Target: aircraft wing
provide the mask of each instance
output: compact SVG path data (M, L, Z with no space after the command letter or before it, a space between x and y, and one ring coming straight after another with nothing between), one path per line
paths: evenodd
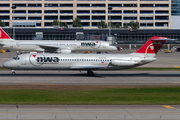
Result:
M38 46L42 48L46 50L44 51L54 52L58 49L63 49L68 50L68 48L66 47L59 47L46 45L40 45Z
M95 69L106 68L107 66L108 65L104 66L72 66L71 69L79 69L84 70L91 69Z
M42 48L46 50L45 51L55 52L58 48L59 47L50 46L42 45L38 45Z

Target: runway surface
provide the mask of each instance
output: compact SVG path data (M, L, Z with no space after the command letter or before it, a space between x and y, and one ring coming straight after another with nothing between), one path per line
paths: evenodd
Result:
M167 107L168 106L158 105L77 105L79 106L73 105L18 105L16 108L16 105L0 105L0 119L12 119L17 120L17 117L19 120L26 119L38 119L45 120L49 119L54 120L74 120L78 119L87 120L85 119L92 120L100 119L113 120L165 120L179 120L180 118L180 105L174 105Z
M11 71L7 70L5 71L0 71L0 84L3 85L23 84L44 85L51 85L55 84L68 85L180 85L180 71L95 71L95 75L93 76L88 76L86 72L87 71L78 72L80 71L60 71L60 73L57 71L16 71L16 75L11 75Z

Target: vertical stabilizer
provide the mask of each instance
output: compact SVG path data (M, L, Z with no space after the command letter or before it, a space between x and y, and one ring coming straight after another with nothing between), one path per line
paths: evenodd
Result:
M143 55L145 57L154 57L157 52L159 51L166 41L170 40L174 40L172 39L170 39L166 37L161 37L155 36L153 37L152 37L138 50L134 53L133 54Z
M165 37L158 37L154 36L156 37L151 37L139 50L134 53L142 53L151 54L155 54L160 50L163 45L169 38Z
M1 28L0 29L0 39L11 39L5 31Z

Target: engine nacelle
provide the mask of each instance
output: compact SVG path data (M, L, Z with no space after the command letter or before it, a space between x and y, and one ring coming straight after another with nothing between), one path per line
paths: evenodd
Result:
M135 65L139 63L138 61L130 60L113 60L110 62L114 65L121 66L131 66Z
M71 53L71 50L67 49L58 49L57 52L58 53L64 54Z

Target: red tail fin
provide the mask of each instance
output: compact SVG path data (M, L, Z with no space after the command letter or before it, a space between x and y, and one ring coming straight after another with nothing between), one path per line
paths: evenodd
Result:
M0 39L11 39L1 27L0 29Z
M162 46L169 38L165 37L161 37L153 36L155 37L151 37L139 50L134 53L144 53L151 54L155 54L159 51Z

